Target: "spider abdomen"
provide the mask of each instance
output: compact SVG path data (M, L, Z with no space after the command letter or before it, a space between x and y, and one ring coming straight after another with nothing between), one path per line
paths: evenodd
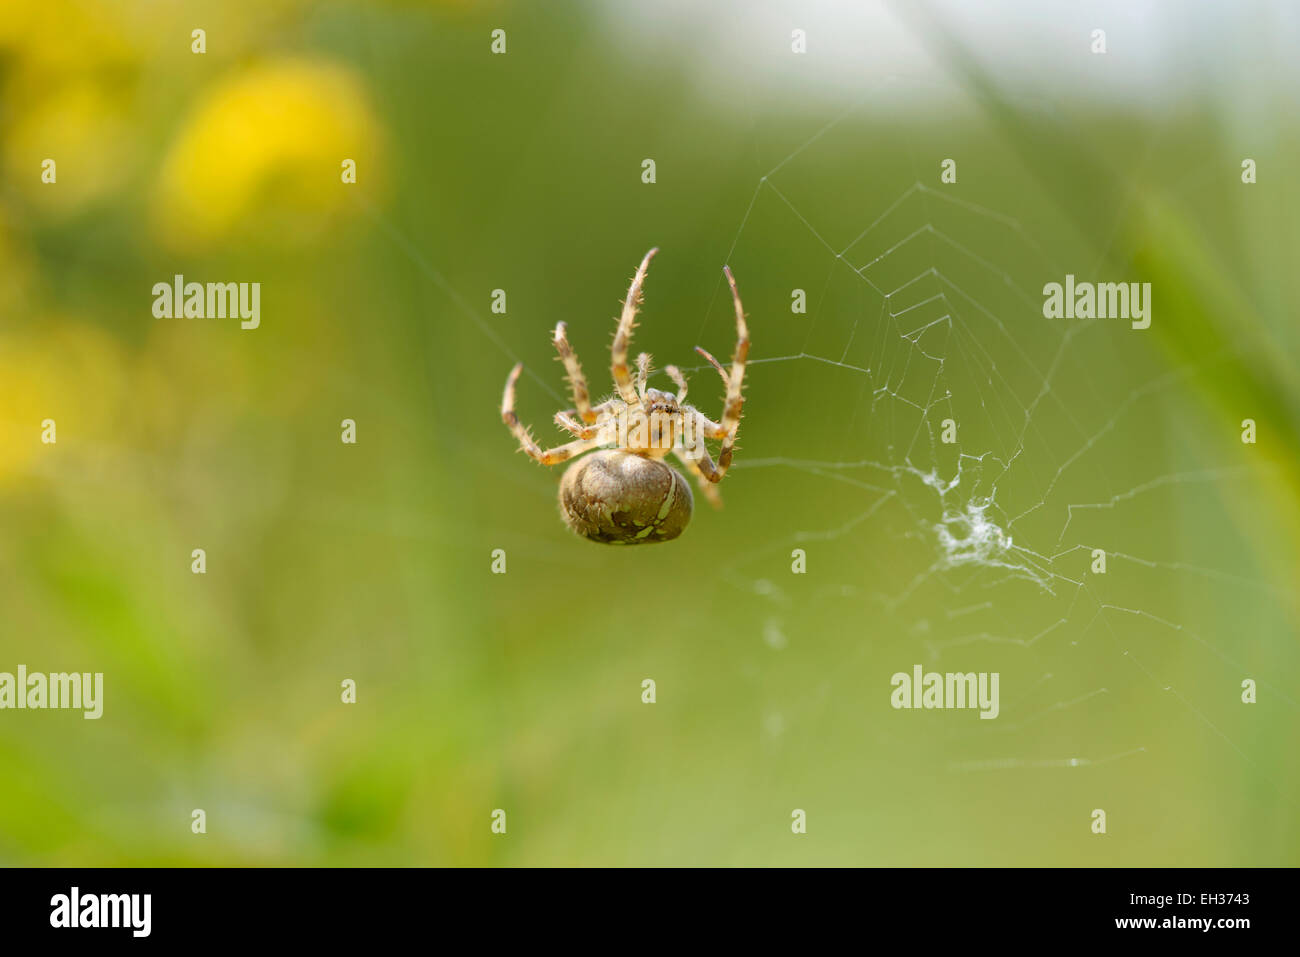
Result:
M684 477L664 462L621 450L605 450L594 452L574 462L562 476L559 493L560 510L567 525L581 536L597 542L613 544L636 544L668 541L680 535L690 520L693 509L692 493Z

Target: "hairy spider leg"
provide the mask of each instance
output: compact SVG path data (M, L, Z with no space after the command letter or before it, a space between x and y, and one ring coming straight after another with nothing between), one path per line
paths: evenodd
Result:
M707 436L723 438L716 466L707 450L702 447L696 461L700 470L710 482L718 483L731 465L737 432L743 409L743 380L750 342L742 305L735 280L728 265L723 267L733 296L737 330L737 340L729 373L706 351L697 346L697 351L715 367L726 383L726 393L721 421L716 423L701 414Z
M633 409L641 405L628 365L627 356L637 310L642 301L644 282L651 259L659 251L653 247L644 257L629 287L611 349L611 373L620 396Z
M515 386L523 367L522 363L517 363L508 376L503 395L501 412L503 420L519 442L523 451L536 461L544 465L556 465L599 446L597 439L577 439L566 444L545 450L540 448L530 434L527 428L520 423L514 409Z
M699 487L712 507L719 510L722 506L722 498L716 485L708 481L698 462L688 457L685 453L684 448L679 446L673 449L674 455L695 478Z
M561 321L557 324L554 334L554 344L565 367L576 412L586 424L595 424L599 412L591 407L589 393L585 377L578 359L567 339L565 322Z

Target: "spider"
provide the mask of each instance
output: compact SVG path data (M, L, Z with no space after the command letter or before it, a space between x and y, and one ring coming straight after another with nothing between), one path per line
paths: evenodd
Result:
M729 267L724 267L734 303L738 339L729 371L702 347L695 348L721 376L726 389L723 417L717 423L686 403L687 381L678 368L669 364L664 370L677 387L676 394L646 387L652 360L646 352L638 355L635 381L627 364L628 349L647 271L657 248L647 252L631 282L611 348L613 380L618 393L593 406L581 366L568 341L564 321L555 327L554 343L567 372L574 408L555 413L554 423L577 438L565 444L543 451L514 412L516 383L524 366L516 364L507 377L501 408L502 419L527 454L542 465L555 465L586 455L568 467L559 484L559 505L564 521L578 536L608 544L636 544L668 541L682 534L695 507L690 485L681 474L663 460L672 453L696 479L710 503L719 508L721 501L716 487L730 467L743 405L742 384L750 341L737 286ZM721 439L716 465L703 439Z

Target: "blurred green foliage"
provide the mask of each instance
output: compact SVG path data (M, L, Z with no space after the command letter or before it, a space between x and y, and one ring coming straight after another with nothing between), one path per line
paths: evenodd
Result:
M1298 567L1296 185L1282 174L1297 148L1294 109L1248 145L1262 172L1257 186L1240 184L1242 144L1210 101L1161 114L1075 95L1046 110L983 75L934 24L917 27L958 76L952 91L909 76L858 90L766 85L770 54L754 54L725 96L686 70L728 26L710 19L698 44L618 35L595 4L248 4L207 11L208 54L188 51L197 8L58 3L1 34L5 182L0 217L0 669L103 671L106 713L0 712L0 861L12 864L873 864L1294 865L1300 858L1295 761ZM723 357L733 345L721 265L734 267L755 341L739 453L717 513L702 503L682 540L653 549L601 548L570 536L555 513L557 476L522 457L498 418L501 386L515 357L526 363L519 412L543 437L566 400L549 333L563 319L597 393L609 388L604 355L631 271L658 244L635 346L692 368L697 343ZM915 479L854 462L957 466L919 434L904 397L933 398L922 350L941 356L965 452L992 456L963 474L985 495L1023 430L1021 457L997 488L1001 518L1058 576L1084 581L1091 546L1112 552L1108 576L1051 589L980 566L935 570L938 500ZM1106 323L1070 333L1036 313L1041 285L1066 273L1153 283L1156 314L1149 334ZM1002 718L891 710L888 676L913 665L1002 673ZM151 318L149 288L173 276L262 283L262 325ZM862 275L886 290L919 276L916 317L957 319L905 340ZM721 388L695 368L691 400L716 414ZM1070 518L1068 504L1104 502L1156 479L1152 492ZM38 183L48 143L64 144L57 187ZM360 157L357 186L339 183L340 150ZM488 31L505 23L509 54L490 56ZM939 186L941 158L959 157L959 183ZM1242 677L1260 681L1259 704L1239 704ZM808 289L809 315L790 314L791 289ZM1245 417L1261 423L1257 447L1237 439ZM808 835L790 836L791 809L808 810ZM1088 832L1094 807L1110 815L1106 839ZM790 574L791 549L808 551L808 575ZM492 809L507 809L508 835L489 833ZM39 444L45 417L58 420L58 445ZM508 290L507 315L488 311L493 288ZM190 834L191 809L206 809L208 834ZM358 444L339 443L341 419L357 421ZM190 573L191 549L207 550L207 574ZM356 679L358 703L339 703L342 679ZM657 704L640 703L643 678L657 680ZM495 548L507 552L508 574L489 573ZM643 158L657 160L657 183L640 182Z

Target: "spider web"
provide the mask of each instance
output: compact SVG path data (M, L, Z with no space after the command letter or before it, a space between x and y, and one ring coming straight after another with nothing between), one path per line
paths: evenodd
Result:
M1195 395L1199 380L1215 375L1220 357L1172 369L1121 319L1068 322L1042 318L1041 286L1072 272L1091 280L1088 269L1058 263L1018 219L937 184L901 167L895 183L865 182L844 168L861 155L860 106L829 122L758 180L728 253L746 299L779 313L797 286L807 294L807 315L761 316L749 305L755 348L737 474L781 473L782 510L768 519L774 542L728 562L722 579L769 608L763 638L776 653L825 629L852 636L841 666L817 677L804 700L775 702L764 723L773 738L847 694L885 700L890 672L912 669L1003 672L1000 719L952 727L939 747L943 767L958 773L1099 766L1151 760L1152 751L1202 747L1277 783L1241 718L1240 681L1253 677L1294 722L1297 701L1260 669L1262 641L1234 641L1241 628L1227 609L1249 609L1259 630L1286 629L1287 588L1269 582L1224 514L1223 499L1246 496L1264 468L1225 441L1207 445ZM787 574L796 547L807 554L807 576ZM1105 550L1106 572L1093 572L1094 549ZM957 442L942 441L944 420L956 424ZM761 261L788 265L767 280ZM870 635L851 634L856 621L871 621ZM710 308L698 338L723 313Z
M761 738L774 747L826 739L850 719L870 744L853 756L875 771L944 772L961 783L963 800L996 806L1003 830L1027 824L1008 802L1028 789L1047 806L1037 834L1059 831L1071 799L1120 807L1155 832L1168 808L1146 800L1142 782L1164 777L1189 784L1182 820L1236 799L1244 817L1260 796L1253 787L1207 797L1199 789L1235 766L1268 787L1290 821L1294 800L1277 759L1287 746L1259 735L1260 722L1291 728L1300 709L1286 679L1300 663L1278 637L1292 633L1296 598L1226 504L1250 500L1270 467L1244 453L1230 422L1226 439L1205 434L1225 426L1198 398L1226 360L1212 355L1173 366L1122 320L1044 320L1040 288L1070 272L1100 281L1126 281L1129 275L1097 276L1106 250L1072 250L1067 266L1034 237L1060 233L1059 222L1028 228L1020 218L925 179L897 141L864 148L861 102L830 121L757 180L727 253L744 299L753 341L740 448L725 490L734 535L716 576L759 629L754 639L767 664L742 663L743 674L761 676ZM889 706L890 676L918 663L931 671L998 672L1002 678L998 720L904 721ZM385 216L362 204L393 241L503 353L518 356ZM694 341L726 350L732 307L720 273ZM560 543L527 543L567 568L597 569L606 556ZM786 793L786 769L771 761L764 793ZM1088 786L1066 797L1038 776L1062 775ZM1241 680L1250 677L1262 691L1258 706L1242 707ZM536 387L560 403L554 384L526 367ZM806 291L807 314L788 312L794 288ZM793 549L806 551L807 574L790 574ZM522 487L550 500L554 489L541 479ZM1092 572L1095 549L1106 552L1106 573ZM956 424L956 442L942 441L945 419ZM906 799L876 790L877 807ZM695 381L709 366L679 366ZM1182 173L1170 189L1204 178ZM896 859L917 862L911 847Z

